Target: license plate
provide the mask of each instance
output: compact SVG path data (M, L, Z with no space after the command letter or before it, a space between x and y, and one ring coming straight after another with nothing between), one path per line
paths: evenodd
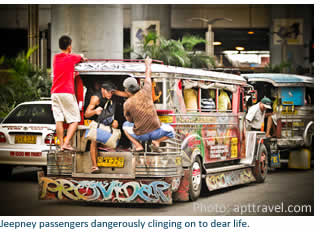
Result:
M171 116L159 116L159 120L163 123L173 123L173 117Z
M124 157L97 157L97 166L102 167L112 167L123 168L124 166Z
M15 143L18 144L36 144L36 136L32 135L16 135L15 138Z

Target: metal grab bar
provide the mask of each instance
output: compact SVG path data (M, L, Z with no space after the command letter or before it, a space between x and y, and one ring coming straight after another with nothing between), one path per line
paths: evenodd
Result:
M91 61L108 61L106 62L110 61L131 62L137 62L139 63L144 62L144 59L88 59L89 63ZM152 60L152 64L153 62L156 63L164 64L164 62L160 60Z

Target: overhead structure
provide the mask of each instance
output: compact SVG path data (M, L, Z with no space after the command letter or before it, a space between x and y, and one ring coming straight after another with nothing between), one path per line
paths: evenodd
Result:
M191 21L201 21L207 23L208 27L208 31L206 33L206 51L207 55L213 57L214 55L214 44L213 46L214 38L214 33L212 30L213 25L218 21L223 20L230 22L232 22L232 19L223 17L221 18L216 18L208 19L199 17L198 17L191 18Z

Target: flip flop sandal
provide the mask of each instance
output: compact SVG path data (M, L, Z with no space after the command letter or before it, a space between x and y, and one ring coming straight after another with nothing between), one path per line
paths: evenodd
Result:
M69 147L64 147L61 149L71 151L76 151L76 149L71 146Z
M97 167L92 167L91 169L91 173L99 173L100 171L101 170Z
M144 152L144 149L141 150L131 149L131 152L136 153Z

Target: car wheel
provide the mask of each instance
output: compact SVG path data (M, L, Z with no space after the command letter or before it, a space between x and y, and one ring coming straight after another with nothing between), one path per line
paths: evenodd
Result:
M200 195L202 186L202 166L201 161L199 157L196 157L196 158L193 162L190 168L189 179L189 197L191 201L194 201L198 199Z
M1 165L0 168L0 178L3 179L11 176L13 167L11 166L5 165Z
M267 175L268 169L268 153L266 148L264 144L260 144L260 147L258 153L255 167L253 168L253 172L257 182L260 183L264 182L265 179Z

